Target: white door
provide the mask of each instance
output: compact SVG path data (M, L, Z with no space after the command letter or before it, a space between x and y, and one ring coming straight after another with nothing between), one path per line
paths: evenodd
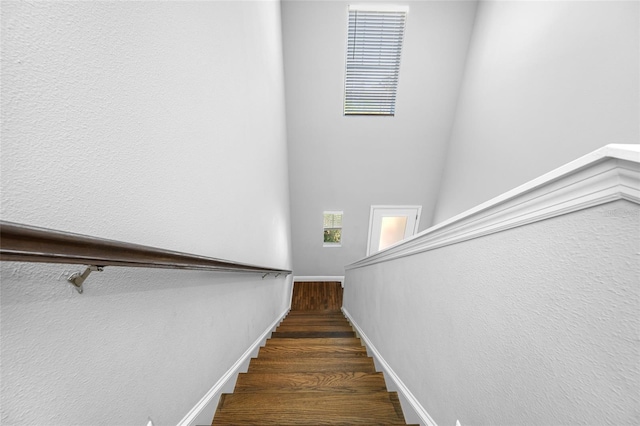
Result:
M369 239L367 249L367 256L373 254L409 237L413 235L417 232L421 210L421 206L371 206L370 220Z

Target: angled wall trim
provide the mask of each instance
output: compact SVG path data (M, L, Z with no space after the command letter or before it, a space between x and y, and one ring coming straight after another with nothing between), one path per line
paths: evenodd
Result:
M279 324L289 311L288 307L256 340L231 367L225 373L201 399L185 416L176 426L194 426L202 423L202 417L207 415L206 411L208 407L212 410L206 424L210 424L214 414L217 402L225 387L230 384L235 383L237 376L248 364L252 356L254 356L266 340Z
M405 411L405 417L407 417L407 408L411 408L413 416L419 418L422 425L429 426L438 426L435 422L424 408L392 369L379 352L360 327L345 308L343 306L342 311L356 331L358 335L362 340L367 349L368 353L374 357L377 362L382 368L386 379L391 380L391 385L409 405L410 407L403 406L403 411Z
M346 266L347 270L354 269L408 256L561 215L621 199L640 204L640 144L628 145L612 144L599 149L465 212L428 229L403 242Z

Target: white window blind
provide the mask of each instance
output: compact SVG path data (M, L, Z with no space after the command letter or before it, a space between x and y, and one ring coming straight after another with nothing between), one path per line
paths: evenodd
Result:
M400 60L406 20L407 9L389 10L376 10L357 8L350 6L349 10L344 109L344 115L394 115Z
M324 215L324 228L342 228L342 212L324 212L323 217Z

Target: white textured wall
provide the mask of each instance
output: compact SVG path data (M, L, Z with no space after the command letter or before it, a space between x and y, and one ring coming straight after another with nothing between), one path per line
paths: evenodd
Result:
M598 148L607 143L637 144L640 140L640 3L636 1L481 1L479 6L463 80L434 222L438 223Z
M2 173L1 177L2 219L272 267L291 268L290 235L280 9L276 2L2 2ZM150 417L158 425L177 423L286 307L289 284L285 278L260 280L260 276L110 267L90 277L81 296L65 284L63 272L79 270L71 266L2 263L2 381L2 423L9 425L141 425Z
M640 206L624 200L607 204L393 261L347 271L343 304L392 368L438 425L454 425L458 418L463 425L634 425L640 423L640 346L638 340L640 325L640 264L637 259L640 248Z
M370 205L423 205L420 230L430 226L462 72L476 7L476 1L408 1L409 11L401 63L395 117L343 116L344 77L347 31L348 1L284 1L282 5L292 217L292 235L295 275L344 275L344 265L366 256ZM322 210L344 210L343 246L339 248L322 248Z

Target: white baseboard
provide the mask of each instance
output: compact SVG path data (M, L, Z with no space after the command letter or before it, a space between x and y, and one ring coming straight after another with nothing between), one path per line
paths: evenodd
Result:
M272 323L217 382L213 386L176 426L193 426L201 424L210 425L220 396L227 385L231 383L234 383L243 366L248 364L253 354L257 352L264 343L271 333L288 313L290 309L287 309Z
M409 404L403 404L403 411L405 415L405 420L409 423L414 423L413 419L417 419L421 425L428 426L438 426L435 422L392 369L377 350L373 344L344 307L343 306L342 311L348 319L365 345L369 354L375 359L377 365L381 367L386 379L388 379L393 383L387 383L388 388L397 391L402 402L406 401Z
M340 282L342 287L344 287L344 281L345 277L344 276L294 276L293 280L294 284L296 282Z

